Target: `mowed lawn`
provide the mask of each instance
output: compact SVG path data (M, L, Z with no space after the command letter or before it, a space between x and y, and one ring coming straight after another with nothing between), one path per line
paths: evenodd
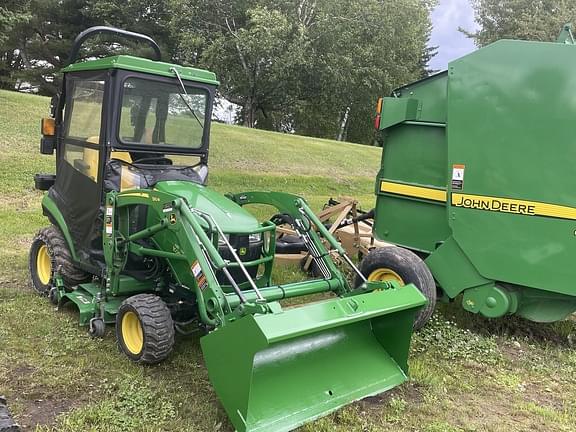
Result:
M117 348L112 326L103 340L90 339L85 328L79 328L74 310L55 311L46 299L38 297L31 291L27 266L28 247L35 232L47 223L40 210L41 193L33 189L33 175L38 172L54 172L54 158L39 154L39 121L48 114L48 98L0 91L0 395L6 395L12 413L25 430L57 431L233 431L209 382L197 336L177 337L175 351L167 361L153 368L131 364ZM448 431L576 431L576 322L572 320L553 324L535 324L512 318L491 321L462 312L457 303L441 306L429 325L414 336L410 363L412 380L395 390L345 407L333 414L302 427L299 431ZM279 190L303 195L317 211L331 197L356 196L366 210L374 204L373 185L380 159L381 149L214 124L212 134L209 184L218 191ZM276 271L277 282L303 277L296 268ZM350 366L362 374L362 358ZM271 389L271 395L283 389Z

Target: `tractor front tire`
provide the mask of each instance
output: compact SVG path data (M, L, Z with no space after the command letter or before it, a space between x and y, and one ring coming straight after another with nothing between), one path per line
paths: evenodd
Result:
M401 286L412 283L417 287L428 300L428 304L418 312L413 326L415 330L422 328L431 317L435 309L437 294L435 281L430 271L424 262L415 254L409 250L400 247L392 246L374 249L365 256L360 265L360 270L365 277L370 281L397 281ZM359 276L356 276L355 286L360 286L363 281Z
M71 288L89 279L89 275L76 267L71 257L66 240L60 231L56 226L52 225L40 230L34 238L32 242L29 257L29 267L33 289L42 295L47 295L53 285L53 276L55 271L59 271L64 283L67 288Z
M130 297L123 301L118 311L116 319L116 333L119 349L134 362L145 364L153 364L158 363L166 359L173 349L175 332L174 325L169 309L163 300L152 294L139 294Z

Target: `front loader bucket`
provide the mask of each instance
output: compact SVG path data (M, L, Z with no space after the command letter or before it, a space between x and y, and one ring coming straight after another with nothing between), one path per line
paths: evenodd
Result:
M289 309L273 314L246 316L222 327L203 337L201 343L211 381L230 419L238 432L272 431L277 432L288 431L353 401L391 389L407 380L407 359L415 314L426 302L425 298L412 284L401 288L367 293L345 298L340 298Z

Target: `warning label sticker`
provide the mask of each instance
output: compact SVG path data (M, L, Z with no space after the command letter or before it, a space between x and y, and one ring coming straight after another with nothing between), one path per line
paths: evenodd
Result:
M113 232L113 224L112 217L110 216L106 216L105 223L105 231L107 235L108 236L112 236Z
M459 164L454 164L453 166L452 173L452 177L451 184L452 190L462 190L463 188L464 177L465 169L465 165Z
M196 280L198 286L201 290L205 289L207 285L207 281L205 276L202 271L201 267L198 261L194 261L191 267L192 272Z
M201 267L198 261L196 261L192 264L191 269L195 277L198 277L202 272Z

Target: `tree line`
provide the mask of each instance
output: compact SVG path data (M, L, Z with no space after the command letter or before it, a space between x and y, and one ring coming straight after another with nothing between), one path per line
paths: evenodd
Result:
M220 95L241 107L236 121L246 126L371 144L374 135L372 125L376 97L389 94L393 88L429 74L427 65L435 50L427 46L431 30L430 13L437 0L3 0L0 6L0 88L11 89L32 84L41 94L50 95L57 91L58 72L67 62L72 41L79 32L93 25L110 25L150 35L160 44L164 54L164 60L214 70L221 81ZM480 47L502 38L553 41L563 24L576 19L576 3L570 0L471 0L479 30L468 34ZM122 52L122 47L103 40L89 46L84 55L108 55ZM127 45L131 53L146 55L144 47Z
M473 38L477 46L484 46L501 39L515 39L551 42L555 40L564 24L571 22L576 23L576 2L571 0L471 0L475 13L475 19L479 26L479 30L467 35Z
M13 89L29 84L35 86L41 94L50 95L57 91L58 72L67 62L72 41L79 32L93 25L110 25L146 34L154 38L162 48L164 60L209 69L216 72L221 83L219 90L221 96L240 106L237 122L246 126L371 144L374 135L372 124L377 97L388 94L395 87L427 75L427 64L434 52L427 44L431 31L430 12L437 0L4 0L0 6L0 88ZM106 55L120 53L126 46L140 55L146 55L145 47L109 43L104 36L102 40L89 46L84 55Z

